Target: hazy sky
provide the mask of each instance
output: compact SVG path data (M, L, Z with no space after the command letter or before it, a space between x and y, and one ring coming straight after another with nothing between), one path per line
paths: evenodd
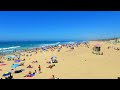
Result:
M118 12L111 11L111 12L106 11L102 12L98 11L0 11L0 40L73 40L92 39L104 38L115 37L120 36L120 14L119 10Z

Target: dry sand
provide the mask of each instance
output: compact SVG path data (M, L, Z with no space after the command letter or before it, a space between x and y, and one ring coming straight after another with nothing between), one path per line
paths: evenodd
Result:
M25 66L21 66L17 68L18 70L21 69L25 69L25 71L21 73L13 75L14 79L48 79L52 77L52 75L54 75L59 78L62 79L118 79L116 78L120 76L120 50L118 51L111 48L112 49L107 49L108 46L120 47L120 44L115 45L104 42L92 41L88 44L90 44L90 48L88 48L84 45L79 45L79 47L75 47L75 49L74 50L70 52L68 48L64 47L62 49L60 52L57 52L57 50L53 51L54 52L49 51L41 53L40 52L36 53L38 54L32 53L33 55L28 57L24 56L20 57L23 59L24 57L26 60L27 61L22 61L20 62L25 62ZM9 61L5 60L6 66L0 66L0 69L2 69L2 71L0 71L0 75L2 78L3 73L4 73L11 70L11 65L15 62L13 61ZM103 46L101 48L103 53L105 53L102 55L98 55L92 54L92 46L98 43L99 43ZM54 64L57 65L52 69L46 68L49 64L45 63L48 61L50 61L50 59L53 55L57 57L58 63ZM38 66L41 65L42 73L37 73L34 77L28 78L22 77L25 76L30 71L34 72L36 69L38 72ZM26 68L29 64L33 66L34 67L30 69ZM38 60L38 63L36 63L32 64L31 62L35 60Z

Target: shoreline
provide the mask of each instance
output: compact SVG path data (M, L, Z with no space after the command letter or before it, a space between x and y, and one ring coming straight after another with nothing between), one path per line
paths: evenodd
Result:
M63 45L67 45L76 43L75 41L73 42L69 41L71 42L68 41L66 42L64 42L60 43L59 41L60 44L53 45L49 44L45 44L41 46L39 46L33 47L35 46L31 47L27 47L23 49L17 49L19 50L15 49L11 52L9 52L3 53L3 55L6 55L4 56L9 55L10 55L14 54L18 52L18 53L26 50L26 49L33 50L37 48L40 49L44 47L44 48L49 47L53 47L54 48L56 46ZM77 42L78 43L82 43L84 41L79 41L81 42ZM16 52L13 51L17 50L16 51ZM0 56L2 56L1 54ZM58 44L58 41L57 42ZM9 50L9 49L8 48L8 50ZM2 54L2 51L1 53Z

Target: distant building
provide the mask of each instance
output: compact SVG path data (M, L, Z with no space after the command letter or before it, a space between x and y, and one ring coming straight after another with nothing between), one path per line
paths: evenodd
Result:
M117 41L117 43L120 43L120 38L118 38Z
M115 40L109 40L110 43L115 43Z
M108 41L111 43L120 43L120 38L116 38Z

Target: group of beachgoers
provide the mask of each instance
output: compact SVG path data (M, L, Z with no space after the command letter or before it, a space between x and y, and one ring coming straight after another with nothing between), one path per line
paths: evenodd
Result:
M106 48L111 49L113 49L119 51L120 49L120 47L109 46Z
M82 44L80 43L75 43L71 44L66 44L60 45L56 46L58 45L52 46L47 46L39 48L30 49L22 50L22 52L16 52L14 55L24 56L29 57L33 55L32 53L37 54L38 52L38 51L42 53L43 52L51 51L52 52L56 50L58 51L56 52L60 52L63 47L65 47L71 50L72 52L74 49L74 48L79 46L80 45ZM58 63L58 60L56 56L52 56L49 61L45 62L48 64L48 67L45 67L51 69L56 66L56 63ZM16 70L16 68L13 69L12 67L11 72L6 73L9 74L5 76L5 79L13 79L14 75L13 77L14 74L12 73L17 73L15 74L20 73L22 72L26 69ZM34 72L29 71L27 75L23 76L24 77L31 77L35 76L36 73L38 73L40 74L41 72L41 65L38 66L38 72L37 71L36 69ZM20 66L24 66L24 63L26 62L23 62L27 59L23 58L25 59L20 59L20 57L16 59L18 59L21 60L16 62L24 61L19 64L17 65ZM55 75L51 75L53 76L49 79L60 79L56 77L55 76ZM39 63L39 61L37 60L35 60L31 62L32 64L35 63ZM82 43L89 48L89 46L87 42ZM33 68L33 66L31 65L29 65L25 68ZM0 61L0 63L4 63L6 62ZM25 52L28 54L23 53ZM13 60L15 60L14 57Z

